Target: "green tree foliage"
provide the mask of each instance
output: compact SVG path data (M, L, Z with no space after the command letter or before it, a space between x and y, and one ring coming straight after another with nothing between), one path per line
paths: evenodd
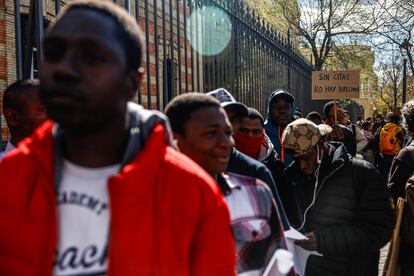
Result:
M289 34L294 38L292 39L298 47L299 37L294 37L293 34L289 33L290 21L284 17L282 9L278 3L274 0L246 0L246 4L251 8L254 9L257 14L267 22L268 22L277 30L283 35L287 37ZM296 0L286 0L286 4L289 5L289 9L295 11L295 18L291 20L297 24L298 24L299 22L300 14L299 7Z

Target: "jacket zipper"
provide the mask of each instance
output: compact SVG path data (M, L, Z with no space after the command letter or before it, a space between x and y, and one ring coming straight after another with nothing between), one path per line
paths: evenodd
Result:
M336 172L344 166L346 164L342 164L334 170L327 176L323 179L319 189L316 194L315 198L315 202L313 207L315 207L316 203L316 199L318 196L320 192L320 191L328 178L329 178Z

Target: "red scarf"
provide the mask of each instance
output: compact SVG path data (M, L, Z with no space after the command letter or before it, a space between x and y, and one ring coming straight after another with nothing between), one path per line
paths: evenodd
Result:
M235 145L238 150L247 155L257 160L259 157L260 152L262 144L264 143L264 133L263 133L259 136L254 136L256 137L251 136L238 132L237 132L235 136Z

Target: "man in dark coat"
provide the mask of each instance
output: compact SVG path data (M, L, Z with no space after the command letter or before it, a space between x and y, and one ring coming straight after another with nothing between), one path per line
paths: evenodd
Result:
M283 169L283 163L280 159L274 147L269 138L265 133L264 126L264 119L260 112L254 108L248 107L248 115L242 118L239 130L234 136L235 142L235 146L238 150L254 159L259 161L267 167L271 173L273 178L276 182L276 186L282 185L281 180Z
M407 182L414 172L414 141L410 136L407 140L407 146L405 147L397 154L392 162L388 177L388 187L392 197L396 204L399 197L405 198L406 194L405 191ZM412 261L412 254L414 251L414 246L406 242L403 237L400 247L399 256L399 263L401 268L400 275L405 276L414 275L414 264ZM408 101L410 102L405 103L402 109L403 120L403 124L409 133L414 133L414 100Z
M326 103L323 110L325 117L325 123L332 127L332 132L328 135L328 140L333 141L343 142L347 151L351 156L355 156L357 151L357 147L356 140L355 136L352 131L345 126L340 124L344 116L343 110L342 106L338 103L336 103L337 109L336 111L337 115L337 119L339 122L335 122L335 110L334 106L336 101L331 101Z
M297 244L307 250L319 252L322 256L312 255L308 258L305 276L378 275L379 250L390 240L395 220L394 215L389 199L384 180L371 164L365 161L350 158L342 143L334 142L323 142L322 138L331 132L332 128L326 125L316 125L307 119L298 119L287 126L282 136L285 147L295 160L286 171L285 189L281 195L291 225L304 233L309 239L296 241Z

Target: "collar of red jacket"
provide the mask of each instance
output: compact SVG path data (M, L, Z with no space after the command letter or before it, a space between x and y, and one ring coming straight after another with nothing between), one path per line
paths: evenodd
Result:
M142 155L146 156L145 167L158 168L154 162L163 156L163 148L172 145L172 141L170 128L164 115L158 112L146 110L135 104L128 104L128 111L130 114L130 132L128 142L124 154L121 171L137 158ZM47 177L52 179L57 187L60 183L62 161L61 146L61 140L63 132L59 125L50 120L48 120L37 129L34 134L20 143L18 148L24 153L30 153L30 157L45 173ZM148 148L151 148L150 154L143 154L148 152ZM155 142L156 146L152 148Z

